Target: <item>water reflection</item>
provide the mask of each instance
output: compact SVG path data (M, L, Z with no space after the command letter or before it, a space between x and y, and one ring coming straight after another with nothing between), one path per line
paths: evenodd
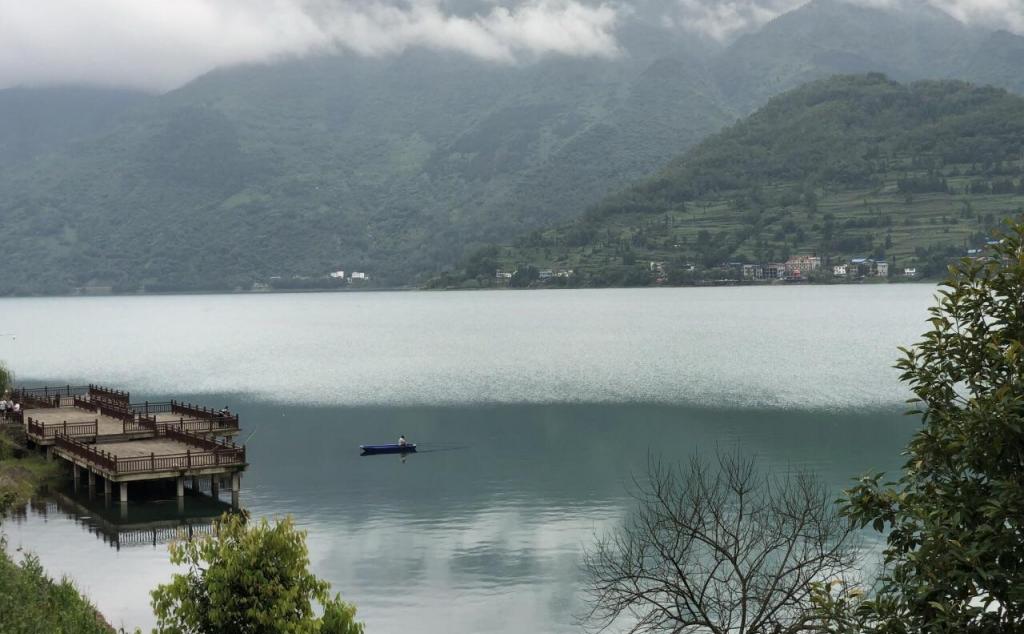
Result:
M64 491L51 491L33 500L28 504L11 512L8 519L16 524L28 523L31 515L33 523L40 521L46 522L57 518L71 520L116 550L126 547L149 546L163 546L176 539L191 539L196 536L213 534L213 521L225 513L233 512L233 506L205 495L189 495L179 498L127 503L112 502L109 496L94 495L68 490Z
M572 617L580 608L580 552L595 534L616 525L633 507L628 490L632 475L644 472L650 451L671 461L737 444L774 470L812 469L837 492L860 472L895 468L914 422L891 410L800 411L700 408L651 404L345 408L284 405L218 395L214 400L232 403L247 424L259 430L248 442L249 467L243 479L242 503L256 518L292 515L308 536L312 568L357 607L371 632L453 633L578 632ZM20 525L5 526L11 546L33 549L52 572L72 575L116 625L151 626L148 591L172 575L164 545L154 544L154 533L129 538L123 528L177 513L172 489L152 508L130 504L127 518L102 516L122 530L117 545L138 544L118 550L102 547L90 533L107 524L96 519L108 509L89 506L67 513L30 514ZM402 460L398 455L360 456L359 445L398 437L403 432L424 449ZM205 511L195 505L204 499L185 496L185 512L195 518L217 516L227 505ZM496 613L516 616L495 620Z

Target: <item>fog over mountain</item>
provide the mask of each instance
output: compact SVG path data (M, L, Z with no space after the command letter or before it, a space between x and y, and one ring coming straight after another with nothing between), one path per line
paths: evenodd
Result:
M480 0L410 0L404 3L373 0L101 0L84 3L71 0L0 0L0 88L22 84L87 83L162 91L171 89L215 68L325 52L370 56L396 55L410 49L453 51L500 64L528 63L544 56L612 58L632 52L623 44L622 29L631 22L651 24L682 36L727 42L805 4L808 0L526 0L519 2ZM891 9L930 6L970 25L1024 33L1024 4L1018 0L848 0L864 6Z
M365 271L381 286L423 283L481 246L572 220L608 195L656 172L700 141L797 85L831 75L882 72L897 80L962 79L1024 93L1024 37L1004 29L1019 23L1020 6L945 0L878 1L815 0L785 13L790 0L656 1L533 0L506 6L469 0L400 4L283 0L222 0L57 2L0 0L0 87L0 130L0 215L7 239L0 253L0 293L57 293L90 286L132 291L253 288L253 284L320 283L331 270ZM998 19L1003 31L983 26Z

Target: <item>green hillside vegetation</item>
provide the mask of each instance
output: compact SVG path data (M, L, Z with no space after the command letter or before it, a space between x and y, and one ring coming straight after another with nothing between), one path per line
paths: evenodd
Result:
M1024 201L1024 99L995 88L981 88L960 82L923 82L905 85L874 74L836 77L808 84L774 99L757 113L703 142L656 177L610 197L573 222L527 235L511 244L480 249L458 271L434 280L440 286L493 285L494 268L519 272L512 285L535 284L540 271L550 268L555 275L547 284L600 286L675 283L738 277L733 263L776 262L798 254L817 254L826 265L868 256L895 264L892 269L915 268L923 276L942 274L949 259L984 246L988 235L1005 217L1022 213ZM652 269L652 263L663 263L664 275Z
M21 88L0 91L0 207L5 236L0 262L6 272L0 293L66 293L90 288L120 291L229 290L265 285L292 288L349 286L327 278L329 271L366 271L369 287L418 284L453 266L481 246L572 221L607 196L659 171L669 161L784 90L837 73L883 71L898 79L960 78L1023 91L1024 37L967 26L942 13L915 4L891 9L857 7L841 0L815 0L726 45L656 26L658 6L649 17L625 17L615 33L625 53L616 59L541 58L500 66L454 54L417 50L381 59L328 55L216 70L166 94L153 96L82 88ZM731 216L707 200L706 229L714 235L731 230ZM667 220L695 227L693 216Z
M9 242L0 257L7 272L0 293L67 292L77 287L108 286L116 290L244 289L279 276L281 284L305 285L291 276L321 277L336 269L366 271L375 285L405 284L461 257L465 246L570 219L611 191L654 171L681 148L691 145L733 119L681 61L618 60L546 60L533 65L498 67L457 56L422 53L382 61L330 57L218 71L129 111L118 126L100 138L0 171L0 208Z

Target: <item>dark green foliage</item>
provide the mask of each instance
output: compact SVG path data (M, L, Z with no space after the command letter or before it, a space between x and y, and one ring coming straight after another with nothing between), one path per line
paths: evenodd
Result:
M245 289L274 277L316 279L335 269L367 271L377 286L416 283L456 264L472 245L506 240L573 219L608 195L663 167L674 156L788 88L839 72L885 71L901 79L957 77L1023 90L1024 38L967 27L935 11L870 9L832 0L816 0L724 48L628 19L616 31L627 54L613 60L547 58L517 65L485 64L457 55L417 51L386 59L328 56L217 70L165 95L154 97L64 89L0 91L0 215L4 220L3 278L0 293L55 293L90 286L124 292ZM791 174L807 167L839 181L871 181L879 166L840 156L819 166L810 154L806 163L781 163ZM663 201L643 190L614 199L618 211L646 214L661 210ZM784 194L785 206L816 215L815 182ZM727 169L695 184L699 188L733 186L738 172ZM803 240L791 234L785 249L813 247L807 230ZM988 177L1001 165L982 159L977 170ZM566 238L577 245L591 244L593 237L580 232ZM766 203L753 196L745 212L756 212ZM951 157L976 148L951 148Z
M227 514L218 521L216 535L170 544L171 563L186 566L185 574L175 574L171 582L152 591L152 602L158 624L157 631L168 634L363 634L363 625L355 621L355 609L331 594L329 584L310 573L304 532L296 531L290 517L270 524L265 519L251 526L241 514ZM324 607L323 617L315 616L314 601Z
M216 71L168 94L149 99L89 141L0 170L0 214L5 220L4 279L0 292L63 292L90 286L124 291L233 290L276 279L320 278L337 269L366 271L377 286L408 284L458 260L467 247L572 218L607 193L659 168L667 159L733 118L712 90L702 91L707 75L689 60L660 60L647 56L594 60L551 59L523 65L492 65L460 56L420 52L394 58L325 57ZM306 280L272 286L331 286Z
M6 168L52 151L65 148L70 144L107 132L127 110L146 103L151 97L134 91L74 86L39 88L13 88L0 91L0 168Z
M20 564L12 562L4 551L6 545L0 537L0 632L7 634L37 634L42 632L57 634L109 634L115 632L102 618L91 604L80 595L72 583L66 579L56 582L47 577L36 555L25 554Z
M857 257L896 258L892 265L918 269L918 275L941 275L950 259L984 244L984 231L997 220L1016 214L1024 202L1024 98L996 89L949 81L900 84L878 74L836 77L811 83L776 98L753 115L698 145L654 178L608 198L571 224L533 233L499 258L498 266L510 267L516 262L578 271L588 284L624 283L624 274L610 275L606 269L613 261L623 267L647 260L709 269L736 262L780 261L793 254L817 254L825 263Z
M931 328L915 346L906 350L897 367L913 392L923 426L909 443L907 463L897 483L883 484L881 475L865 476L848 494L847 514L886 535L885 569L875 594L865 601L830 605L836 632L882 632L987 633L1020 631L1024 624L1024 476L1021 461L1024 443L1024 224L1015 224L983 260L966 260L953 267L931 312Z

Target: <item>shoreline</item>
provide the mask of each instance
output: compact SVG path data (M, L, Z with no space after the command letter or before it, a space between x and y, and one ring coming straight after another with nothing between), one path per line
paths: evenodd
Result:
M72 631L87 634L111 634L118 632L88 598L80 592L73 581L63 575L58 582L44 570L37 555L32 552L21 552L18 560L8 550L2 522L8 509L23 506L41 489L62 479L58 463L48 461L21 444L16 438L18 426L3 424L0 428L0 630L6 631L6 627L20 628L29 623L43 631Z
M445 287L437 288L404 286L354 289L287 289L265 290L189 290L173 291L110 293L21 294L0 296L0 300L9 299L39 299L159 297L171 296L265 295L374 293L423 292L427 293L495 291L521 292L528 291L587 291L637 289L661 290L679 289L734 288L744 287L759 288L783 288L817 286L823 287L911 285L936 285L942 282L940 278L930 279L926 278L912 280L844 282L811 282L789 283L736 281L729 283L714 284L656 285L634 286L588 286L570 287L548 286L526 287L493 286L471 287Z

